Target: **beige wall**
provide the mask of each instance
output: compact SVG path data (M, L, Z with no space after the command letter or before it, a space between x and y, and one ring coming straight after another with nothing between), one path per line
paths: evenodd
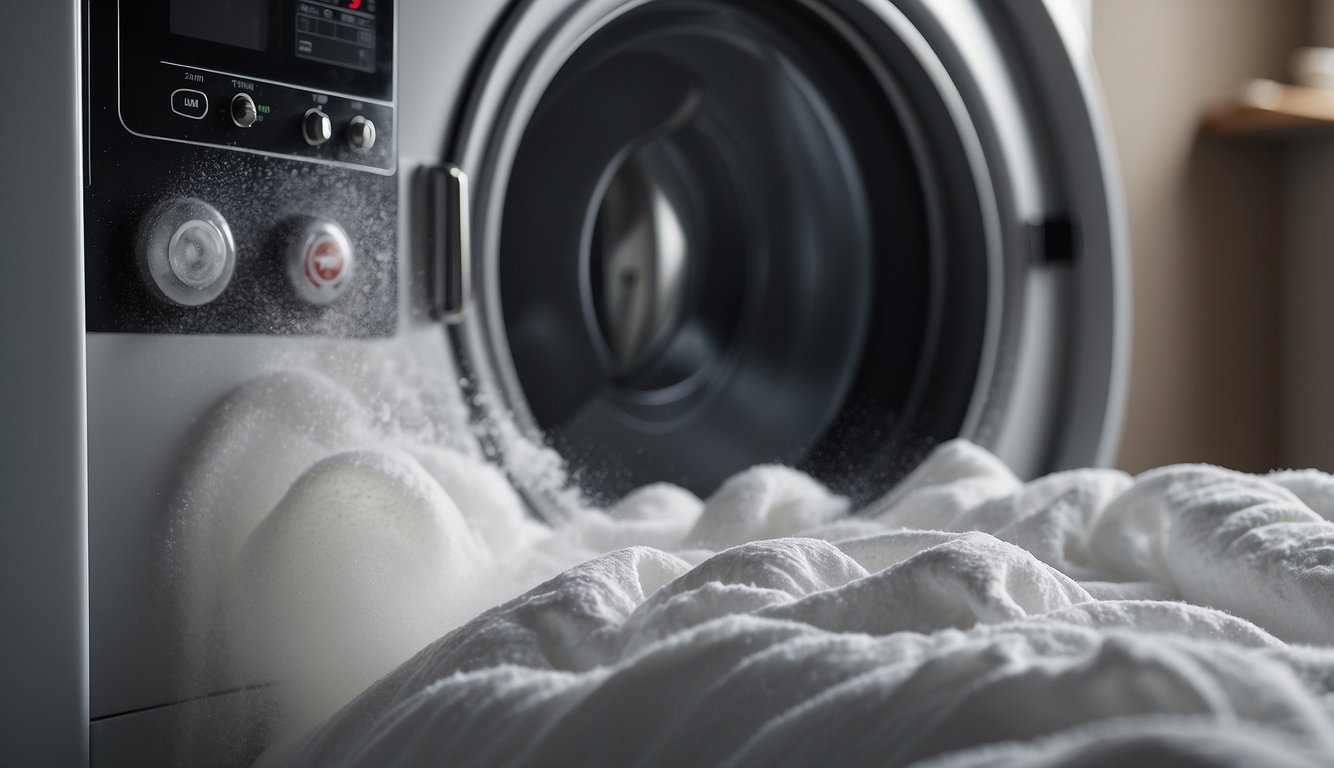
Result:
M1123 170L1133 250L1135 327L1129 407L1119 464L1131 472L1183 461L1205 461L1257 472L1280 464L1280 302L1285 148L1279 143L1229 139L1197 139L1200 117L1211 106L1227 99L1245 80L1258 76L1283 77L1289 52L1302 41L1305 16L1304 0L1093 0L1094 46Z

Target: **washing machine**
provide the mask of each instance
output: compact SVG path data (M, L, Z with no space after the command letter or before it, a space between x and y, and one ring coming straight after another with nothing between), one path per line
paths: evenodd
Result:
M105 765L243 761L265 745L263 731L180 744L202 707L260 708L273 681L182 676L191 638L170 587L207 553L175 550L183 463L207 416L235 389L279 369L318 367L326 377L367 378L335 363L383 349L423 365L455 420L447 438L504 467L538 518L559 518L572 486L595 505L648 482L671 481L705 496L734 471L764 462L790 463L858 502L883 494L935 444L961 435L988 447L1024 476L1110 461L1117 441L1129 339L1125 239L1114 164L1093 76L1084 6L1072 0L144 0L64 1L29 5L3 33L13 119L4 127L6 264L4 409L6 752L21 761ZM535 447L564 461L561 488L529 471Z

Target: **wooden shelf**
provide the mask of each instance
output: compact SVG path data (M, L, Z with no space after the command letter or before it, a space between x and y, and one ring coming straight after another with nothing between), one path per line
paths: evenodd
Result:
M1268 80L1257 80L1249 84L1236 101L1218 109L1206 116L1203 126L1205 133L1221 135L1277 136L1323 132L1334 134L1334 90L1288 85Z

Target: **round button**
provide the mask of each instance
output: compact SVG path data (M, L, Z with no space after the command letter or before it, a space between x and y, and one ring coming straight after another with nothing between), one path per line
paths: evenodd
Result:
M375 124L363 116L359 115L352 118L347 129L347 140L352 149L360 153L366 153L374 146L377 136L377 130Z
M317 108L311 108L305 114L303 120L303 135L306 142L312 146L320 146L329 140L333 136L332 123L328 115Z
M183 283L194 289L205 288L217 281L226 265L226 247L223 236L216 225L208 221L195 219L186 222L177 228L170 239L168 249L168 263L173 274Z
M237 93L233 98L230 105L230 116L235 125L242 128L248 128L256 122L258 115L254 99L247 93Z
M345 231L336 223L327 220L303 219L295 223L287 254L289 279L297 296L305 302L316 305L326 305L338 299L351 284L355 267L355 254Z
M158 203L140 223L137 240L140 267L150 288L164 302L184 306L199 306L215 300L229 284L235 268L235 245L229 225L217 210L203 201L193 198L171 198Z

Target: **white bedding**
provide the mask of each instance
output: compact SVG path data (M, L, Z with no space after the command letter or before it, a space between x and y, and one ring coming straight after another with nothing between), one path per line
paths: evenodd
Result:
M842 501L794 470L762 466L736 476L706 502L666 485L643 489L606 512L589 511L554 534L516 517L517 502L491 469L447 451L399 449L335 455L310 470L248 539L231 590L237 647L245 649L248 626L272 656L277 623L301 625L286 653L263 662L298 676L321 638L359 620L350 643L425 642L502 596L579 561L546 582L439 637L308 733L266 752L260 766L513 765L932 765L1121 765L1334 766L1334 477L1309 471L1256 477L1198 465L1163 469L1133 479L1116 471L1078 470L1023 484L993 457L968 443L943 445L890 496L854 517ZM306 606L276 597L276 584L305 578L305 592L338 591L342 607L326 618L298 616ZM407 596L383 586L410 578L423 587ZM336 649L310 667L325 674L340 662ZM313 541L307 561L290 554ZM347 576L361 567L374 578Z

